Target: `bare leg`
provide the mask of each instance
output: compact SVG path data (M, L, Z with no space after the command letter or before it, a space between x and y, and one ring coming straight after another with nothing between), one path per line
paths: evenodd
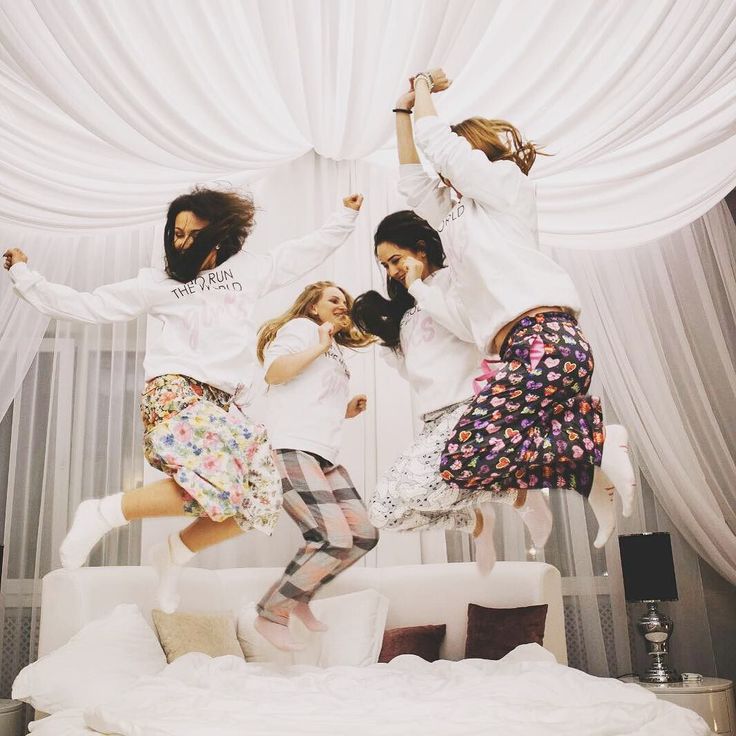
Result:
M216 522L207 517L200 517L180 532L180 539L188 549L196 553L206 548L240 535L243 531L232 517L220 522Z
M527 496L527 490L522 488L517 489L517 496L515 501L513 505L515 509L519 509L523 507L526 502Z
M184 503L186 495L179 485L171 478L166 478L146 485L124 493L122 500L122 508L123 514L128 521L145 518L184 515Z

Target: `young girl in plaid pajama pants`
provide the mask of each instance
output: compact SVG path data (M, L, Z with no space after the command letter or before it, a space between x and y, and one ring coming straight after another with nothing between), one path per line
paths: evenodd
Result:
M349 317L353 299L342 289L327 280L307 286L286 313L264 325L259 334L257 354L266 369L267 395L267 427L283 489L283 506L303 534L305 544L287 566L284 573L259 602L255 628L274 645L285 650L297 650L301 646L291 638L287 626L292 613L301 619L309 629L320 631L326 627L311 614L309 602L320 588L363 556L377 544L378 533L368 519L367 511L346 470L337 463L343 420L357 416L366 409L366 397L358 394L348 401L349 373L340 346L363 347L374 339L357 330Z
M450 83L441 69L418 74L397 106L401 176L400 189L413 209L439 230L479 351L502 358L498 371L463 412L442 454L441 473L450 486L471 493L484 487L500 491L510 488L573 488L588 498L600 524L595 546L602 546L614 528L613 489L620 493L625 516L633 511L634 475L627 451L626 429L612 426L604 433L599 399L586 395L594 366L590 346L576 323L581 301L567 272L539 250L535 189L527 175L537 154L533 143L524 142L516 128L505 121L473 118L451 127L437 117L430 92L444 90ZM413 136L440 179L429 178L419 162ZM487 570L495 560L495 554L488 548ZM483 519L493 522L489 505ZM412 106L416 123L412 129L410 114ZM603 469L593 483L595 467Z

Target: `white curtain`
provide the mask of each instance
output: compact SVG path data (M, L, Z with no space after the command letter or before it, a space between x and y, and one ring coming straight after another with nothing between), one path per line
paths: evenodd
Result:
M736 4L714 0L658 0L646 3L486 0L168 0L124 2L0 0L0 233L4 247L20 245L46 277L82 288L125 277L160 254L161 224L167 201L196 182L249 186L262 210L249 247L262 248L317 226L343 194L358 190L367 197L357 234L338 255L307 279L330 276L356 293L382 283L371 255L371 233L383 215L402 206L396 195L391 109L410 72L442 64L456 83L437 100L442 114L452 121L474 114L508 118L552 154L535 164L542 241L574 275L586 301L585 323L597 352L599 384L608 396L607 408L631 428L643 474L662 507L633 521L631 531L664 523L664 510L688 542L728 579L734 581L733 466L733 227L716 212L695 223L736 184ZM40 576L54 566L58 537L79 499L137 485L143 472L137 408L145 324L85 329L52 323L16 300L5 277L0 280L0 470L8 480L3 581L6 610L31 606ZM590 551L591 516L578 496L552 496L557 524L546 555L565 575L568 635L575 648L571 661L599 675L632 668L616 549ZM354 389L372 397L369 413L349 425L345 460L360 487L367 490L412 434L409 390L367 351L353 359ZM372 554L371 565L462 558L469 553L466 538L387 534ZM297 542L294 530L284 521L273 539L238 539L204 560L204 564L282 564ZM93 559L95 563L138 562L135 529L111 537ZM530 555L518 518L505 510L497 540L508 559ZM290 301L299 284L264 299L260 316L266 318ZM3 675L23 660L3 655ZM33 653L33 627L30 623L26 650ZM10 599L14 584L27 597Z
M736 490L732 481L736 475L736 317L736 272L735 266L736 228L728 208L722 202L696 223L654 243L631 249L592 253L558 250L554 256L572 274L581 292L585 307L583 323L596 350L597 375L609 396L615 412L630 431L643 470L664 509L690 545L723 576L736 585Z
M142 380L142 359L145 346L145 318L128 323L96 327L52 320L44 334L42 327L28 370L0 424L0 485L2 489L3 555L0 591L0 618L3 632L0 683L3 697L9 697L10 685L21 667L36 656L41 577L59 566L58 549L80 500L104 495L109 489L132 488L142 483L142 427L137 408ZM150 261L150 241L134 243L127 237L111 236L101 249L95 239L81 238L66 251L67 271L64 281L79 289L90 289L102 283L129 278ZM110 534L92 554L90 564L139 564L140 528L136 524ZM32 251L39 261L52 260L54 249L34 244ZM7 279L3 280L2 300L10 299ZM23 323L9 328L22 333Z

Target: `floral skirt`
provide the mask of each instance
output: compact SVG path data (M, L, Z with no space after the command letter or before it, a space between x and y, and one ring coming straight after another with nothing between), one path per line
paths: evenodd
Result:
M217 522L233 517L243 531L253 528L270 535L277 521L282 505L282 490L280 477L273 462L272 453L264 426L253 421L230 404L230 395L212 386L181 375L168 374L157 377L146 384L141 400L141 411L144 428L144 454L149 464L171 477L185 493L184 508L186 513L208 517Z

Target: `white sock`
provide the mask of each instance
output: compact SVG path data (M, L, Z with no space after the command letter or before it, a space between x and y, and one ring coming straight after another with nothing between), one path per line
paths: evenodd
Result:
M594 548L602 548L607 542L614 530L615 526L614 497L614 487L603 474L596 469L593 486L587 499L598 523L599 529L594 544Z
M544 548L552 529L553 517L543 492L536 490L529 490L525 503L521 508L515 508L529 531L535 548L540 549Z
M104 497L100 500L99 511L102 516L112 528L122 526L128 523L128 521L123 514L122 503L124 494L123 492Z
M101 499L92 499L82 502L76 510L72 526L67 534L60 547L60 557L62 565L65 569L77 569L84 564L91 550L104 535L112 529L128 523L122 513L122 501L123 493L118 493Z
M255 620L254 625L255 630L264 638L275 647L284 651L299 651L304 649L305 645L298 642L293 639L287 625L276 623L259 615Z
M182 541L179 533L174 533L166 540L154 546L151 550L151 561L157 572L159 578L158 601L160 609L166 613L173 613L178 608L180 601L180 596L178 592L178 584L182 567L190 561L195 555Z
M636 483L634 470L629 457L628 446L628 435L626 429L620 425L606 425L605 430L605 436L600 471L611 481L605 485L613 485L621 500L624 517L630 517L633 511Z
M481 573L485 575L489 574L494 566L496 561L496 552L494 544L493 533L495 521L495 513L492 503L484 503L479 506L477 510L482 515L483 525L479 535L474 537L475 553L476 563Z

